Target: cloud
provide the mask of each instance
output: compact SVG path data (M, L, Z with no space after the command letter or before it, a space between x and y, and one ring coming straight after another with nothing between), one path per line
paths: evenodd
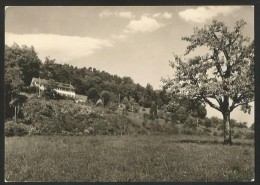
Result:
M179 12L179 16L183 19L188 22L203 23L207 22L206 21L211 19L220 15L228 16L228 15L241 8L238 6L205 6L203 7L193 8L187 9L183 11Z
M113 15L113 14L114 13L109 10L105 10L98 15L101 17L107 17Z
M115 11L113 12L109 10L104 10L104 11L99 14L99 15L101 18L105 17L114 16L124 18L130 19L135 18L135 15L128 11Z
M165 12L163 13L156 13L151 16L155 18L160 18L171 19L172 17L172 13Z
M154 16L152 17L157 18L159 17L163 14L161 13L156 13L152 15Z
M166 19L171 19L172 18L172 14L167 12L164 12L164 14L162 14L162 17Z
M118 16L124 18L129 18L130 19L135 17L135 15L134 15L130 12L118 12Z
M109 47L113 46L109 40L105 40L87 37L69 36L65 36L50 34L25 34L21 35L10 33L5 33L5 44L11 45L15 42L20 45L34 46L34 47L39 54L40 59L44 59L47 55L59 61L67 61L72 59L90 55L96 51L105 47Z
M130 21L125 30L124 29L124 33L128 33L145 32L150 32L154 31L163 26L165 25L161 23L160 23L156 20L145 15L144 15L138 20L134 20Z
M112 35L112 38L117 39L123 41L127 39L127 35L125 34L122 34L118 35Z

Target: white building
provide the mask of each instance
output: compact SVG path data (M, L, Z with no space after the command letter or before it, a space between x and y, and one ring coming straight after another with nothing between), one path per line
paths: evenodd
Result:
M57 82L53 82L55 83L55 87L54 90L58 93L62 95L63 95L75 98L76 94L75 93L75 88L70 84L61 83ZM40 88L40 90L45 90L47 85L51 83L47 80L38 78L32 78L32 80L30 86L35 86Z

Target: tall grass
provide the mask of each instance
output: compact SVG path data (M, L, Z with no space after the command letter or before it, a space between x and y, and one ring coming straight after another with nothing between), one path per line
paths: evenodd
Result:
M85 181L120 182L131 181L175 181L173 182L185 181L248 181L254 177L254 148L252 142L245 144L229 146L225 146L221 144L222 140L211 139L205 136L203 141L213 141L204 144L192 143L188 142L190 137L190 140L199 140L193 136L177 137L171 136L68 136L34 136L30 137L14 137L5 139L5 177L7 181ZM187 142L182 142L185 138Z

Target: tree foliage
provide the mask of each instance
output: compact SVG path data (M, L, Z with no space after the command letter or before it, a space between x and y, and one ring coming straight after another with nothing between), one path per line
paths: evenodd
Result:
M14 111L12 107L10 107L10 102L15 100L19 100L21 96L20 97L20 93L25 85L29 85L31 81L32 77L40 75L39 74L39 69L41 65L41 62L37 55L37 54L33 47L21 46L23 47L21 47L15 43L13 45L9 47L10 46L5 45L5 56L4 60L5 68L5 77L4 81L5 85L5 114L6 118L11 117L14 115Z
M104 104L104 106L107 106L109 104L111 96L110 97L110 92L108 91L102 91L100 96Z
M251 107L248 103L254 101L254 42L247 37L243 37L242 30L246 24L246 22L242 20L236 22L235 26L231 29L222 22L214 20L211 25L207 25L200 29L196 28L191 36L182 38L182 40L189 42L185 55L187 55L199 47L207 48L206 54L194 57L184 61L180 56L175 55L175 60L169 64L175 69L175 78L171 79L165 80L166 87L170 89L172 93L179 93L184 94L192 98L198 99L208 104L213 108L221 112L223 116L224 128L224 142L231 145L231 131L229 122L230 114L236 107L241 106L242 111L250 113Z
M39 75L39 70L42 64L33 46L29 47L28 47L24 45L20 47L20 46L15 43L10 47L6 45L5 48L5 67L7 74L10 69L11 68L15 67L15 70L19 70L20 77L24 84L28 86L30 84L32 77L38 77Z
M93 100L91 101L95 102L99 99L99 95L96 89L92 87L92 89L91 87L88 91L88 99Z

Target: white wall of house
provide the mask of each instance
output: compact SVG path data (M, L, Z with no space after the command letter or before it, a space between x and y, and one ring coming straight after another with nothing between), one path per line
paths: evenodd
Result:
M75 92L71 91L64 90L57 88L59 89L54 89L57 93L67 96L69 96L75 98L75 94L76 96Z
M70 90L66 90L59 88L55 88L54 90L58 93L62 95L69 96L75 98L76 95L74 91ZM45 90L45 86L42 84L40 84L40 87L38 82L34 82L33 84L38 87L41 89L39 90L43 90L41 91Z
M34 85L38 87L40 88L40 91L41 90L45 90L45 86L42 84L41 83L40 87L38 86L40 85L36 82L34 82Z

